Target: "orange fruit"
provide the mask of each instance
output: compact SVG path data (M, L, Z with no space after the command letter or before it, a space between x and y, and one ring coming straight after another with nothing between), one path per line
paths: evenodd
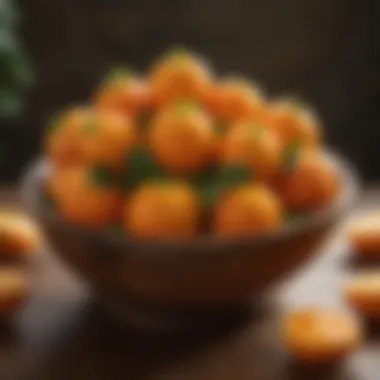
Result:
M164 109L156 115L152 122L148 133L149 143L152 151L155 157L161 165L170 170L177 172L190 172L201 168L207 159L213 139L212 121L206 113L196 106L188 103L180 103Z
M197 197L193 189L185 183L173 181L174 182L148 183L143 185L130 197L129 201L124 210L124 225L125 229L131 236L141 238L188 238L193 236L198 232L199 214L200 216L199 203Z
M292 210L303 211L312 211L330 204L336 197L338 193L340 185L338 175L334 166L330 159L321 152L305 150L300 154L291 172L284 175L278 183L279 194L286 207Z
M349 224L347 228L347 233L348 239L355 252L363 256L370 258L380 258L380 212L371 212L355 217Z
M19 308L25 300L29 292L29 286L26 275L22 269L15 268L11 267L4 267L0 269L0 316L5 316Z
M82 164L85 160L84 139L86 135L85 130L92 120L92 109L85 107L77 107L68 111L54 121L54 124L46 137L45 146L46 151L49 158L56 166L64 166Z
M198 101L202 99L210 84L212 79L210 71L205 62L204 62L193 53L186 51L173 51L166 55L153 66L149 75L149 81L154 99L154 102L159 105L167 104L179 100L189 99Z
M266 186L259 184L249 184L231 189L219 199L215 208L214 213L213 229L218 235L227 236L256 235L269 232L277 229L282 226L283 218L281 205L276 197Z
M354 276L348 283L344 291L347 300L352 307L361 314L368 318L373 319L380 320L380 270L368 270Z
M139 112L150 107L151 99L150 91L147 84L140 78L126 70L115 70L108 76L96 95L95 103L97 108L103 110L113 110L128 116L137 114Z
M281 157L281 145L277 135L270 130L260 125L243 122L239 122L232 126L228 132L225 138L223 156L223 161L227 164L244 164L251 170L254 176L266 179L272 177L278 171Z
M334 362L350 353L357 347L361 340L361 331L360 326L355 318L349 315L334 311L314 308L308 308L295 311L286 316L283 322L282 329L284 345L295 358L301 361L312 364L325 364Z
M266 122L266 102L260 89L254 86L246 80L239 78L230 77L232 78L226 78L215 84L206 94L205 103L212 114L221 119L231 121L233 122L247 119L256 122Z
M39 241L39 236L35 227L25 216L18 214L6 212L2 212L0 215L0 256L4 255L9 256L21 256L32 252L37 249Z
M305 107L290 100L281 101L275 102L269 107L267 119L272 128L278 133L285 145L296 141L307 146L318 146L321 139L321 127L320 122L314 114Z
M91 126L92 130L88 131L88 135L86 143L86 154L89 161L90 162L114 168L121 168L124 164L128 154L138 141L137 131L131 119L113 111L100 111L95 114Z
M75 167L61 170L57 170L52 173L47 183L47 188L51 195L60 213L69 221L82 226L94 228L102 228L119 219L120 208L122 204L122 199L118 191L108 184L107 174L99 168L94 168L90 169L81 167Z

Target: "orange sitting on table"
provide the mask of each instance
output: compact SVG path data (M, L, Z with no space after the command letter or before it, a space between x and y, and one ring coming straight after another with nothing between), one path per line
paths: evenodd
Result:
M351 306L362 315L370 319L374 319L380 322L380 270L370 270L372 271L367 271L357 274L351 278L346 287L344 292L346 298Z
M29 291L29 286L28 282L27 277L23 270L21 269L10 267L2 267L0 270L0 317L4 317L18 309L23 303L28 295Z
M24 216L16 213L6 212L0 212L0 256L23 256L33 252L37 249L39 242L39 236L33 223Z
M364 257L373 258L380 258L380 212L368 212L368 213L354 217L349 223L347 227L347 234L348 240L356 253Z
M344 313L320 308L307 308L295 311L286 316L283 322L282 327L283 340L285 347L294 358L305 363L316 364L325 364L334 362L344 357L353 351L361 341L361 329L359 323L354 317Z

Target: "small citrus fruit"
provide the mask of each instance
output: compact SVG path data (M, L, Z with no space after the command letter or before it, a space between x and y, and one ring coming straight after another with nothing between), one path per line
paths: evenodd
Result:
M107 174L104 174L100 168L87 169L89 168L76 167L67 169L54 171L48 181L47 186L57 207L60 212L67 220L76 224L94 228L102 228L113 222L118 221L122 200L118 191L108 184Z
M149 132L149 140L150 146L155 157L165 168L177 172L189 172L194 171L202 167L206 160L209 153L213 137L212 122L208 115L195 105L187 103L180 103L169 107L161 111L152 122Z
M293 312L286 316L282 328L283 338L285 346L296 359L311 364L325 364L334 362L350 353L357 347L361 340L361 331L360 326L354 317L339 312L322 309L302 309Z
M123 70L114 70L107 77L96 95L95 103L97 108L103 110L113 110L128 116L135 115L139 112L150 107L150 92L146 83L140 78L129 71Z
M345 289L345 296L351 306L357 311L364 316L371 319L380 320L380 270L368 270L356 275L350 280Z
M100 111L95 114L91 126L92 130L88 130L88 137L86 143L86 154L89 162L113 168L118 168L122 167L128 154L136 143L138 139L136 130L130 117L126 117L113 111Z
M68 111L54 121L54 125L51 125L51 130L49 131L45 141L46 147L47 155L54 164L58 166L64 166L82 164L85 160L85 147L84 140L86 136L85 130L87 125L91 124L92 120L92 111L86 107L78 107Z
M0 215L0 256L4 255L9 256L22 256L36 250L39 242L39 236L35 227L32 222L22 215L14 213L2 212Z
M22 269L15 268L9 267L0 268L0 316L6 316L14 311L20 307L26 298L29 292L29 286L26 275Z
M247 119L256 122L263 122L266 115L266 103L263 95L260 89L256 88L244 79L230 77L232 78L226 78L215 84L209 91L206 97L205 102L212 114L221 119L234 122Z
M213 221L214 230L218 235L227 236L254 235L265 233L278 229L282 225L283 219L281 204L276 197L268 188L263 185L255 184L248 184L228 190L226 194L222 195L218 201L214 211L214 223Z
M327 156L320 152L312 151L303 151L299 157L290 173L286 173L279 182L278 188L280 197L287 208L298 211L312 211L328 205L334 200L338 193L340 185L338 176L335 168L333 164Z
M295 141L307 146L314 146L318 145L320 141L321 127L320 123L315 115L305 107L294 102L290 101L277 101L269 107L268 116L269 123L281 138L285 145Z
M189 99L198 101L203 99L204 94L211 81L211 74L208 67L201 59L191 52L185 51L174 51L166 55L155 64L152 69L150 75L150 84L154 100L158 105L162 105L170 103L174 101Z
M140 238L186 238L194 236L198 231L199 216L200 212L198 199L192 188L186 184L181 182L177 182L157 183L153 182L141 186L130 198L124 212L124 222L125 230L132 236Z
M270 130L260 125L240 122L230 128L225 138L223 155L225 164L243 164L250 168L254 176L261 178L270 178L278 171L281 157L281 145L277 135Z
M365 257L372 258L380 258L380 212L375 213L371 212L354 218L349 224L347 228L347 233L348 239L355 252Z

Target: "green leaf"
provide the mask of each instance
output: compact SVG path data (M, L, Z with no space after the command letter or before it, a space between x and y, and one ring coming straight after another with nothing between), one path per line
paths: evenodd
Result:
M250 178L250 172L248 168L244 165L235 164L237 165L230 165L219 169L217 176L217 180L222 183L226 184L226 186L233 186L248 181Z
M282 172L287 174L292 172L297 164L302 145L299 141L293 141L288 144L285 148L283 152L282 165Z
M41 196L41 200L43 204L46 208L56 208L56 204L53 198L45 191L44 191Z
M89 117L91 118L88 118L83 126L83 132L84 132L86 136L92 136L98 132L99 126L97 120L93 117Z
M232 165L227 167L218 168L215 173L203 181L200 181L197 186L199 190L201 202L203 207L207 208L212 207L217 200L223 193L232 188L248 182L252 177L250 172L248 168L243 165Z
M144 111L139 113L137 119L137 123L139 128L142 132L146 132L154 115L153 112L149 111Z
M262 137L266 130L266 128L262 126L263 125L256 123L252 123L254 124L249 125L247 129L247 133L248 132L250 137L256 140L260 139Z
M94 164L89 170L89 172L88 172L91 182L100 187L111 187L115 185L116 181L115 175L112 171L105 167L100 165Z
M23 104L22 100L20 96L17 92L4 90L0 92L0 117L5 118L14 118L20 115L22 108Z
M181 115L185 116L191 113L200 109L199 105L196 101L192 100L184 100L178 102L173 105L175 111L177 115Z
M142 182L149 180L161 180L167 178L165 171L159 166L151 154L146 150L142 148L137 148L128 154L126 161L126 170L123 176L122 183L123 188L128 189L132 188Z
M293 223L298 221L304 217L305 217L305 214L299 213L301 212L296 212L288 211L285 216L285 220L289 222L289 223Z
M133 75L133 71L130 69L126 67L116 67L109 72L104 79L103 84L104 86L109 87L118 86L121 82L122 81L129 80Z
M116 224L112 224L106 229L110 232L119 235L123 235L124 233L124 231L122 225L118 223L114 223Z
M59 113L55 113L49 120L46 127L48 133L53 132L58 130L62 124L63 120L63 116L62 112L57 112Z
M223 136L225 135L227 131L229 126L229 122L226 120L218 120L215 125L214 128L215 131L218 136Z
M178 45L170 48L168 51L164 53L163 58L166 59L179 59L179 60L187 58L190 54L191 54L189 49L186 47L182 45Z
M8 27L13 26L16 21L17 21L19 17L19 13L16 7L16 5L14 1L10 0L1 0L0 3L0 25L2 26L4 25Z

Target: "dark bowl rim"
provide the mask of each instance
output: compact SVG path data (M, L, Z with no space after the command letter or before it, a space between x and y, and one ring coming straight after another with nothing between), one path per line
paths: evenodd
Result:
M230 238L223 238L213 235L205 235L186 240L151 239L153 240L134 239L127 236L121 236L111 231L95 231L72 224L66 221L44 203L42 199L42 182L49 169L49 165L45 159L41 158L36 159L30 164L21 180L21 196L27 207L37 218L69 230L75 235L80 234L105 247L116 248L116 251L137 255L141 258L161 258L170 257L174 254L181 253L181 258L184 258L184 253L191 253L190 257L197 255L208 256L214 253L219 255L223 252L228 252L235 250L253 249L257 247L278 243L305 234L339 218L350 209L358 193L359 181L357 174L350 164L338 154L328 151L328 155L336 167L341 179L341 192L335 201L329 206L315 212L309 217L290 223L278 231L259 236L246 236Z

